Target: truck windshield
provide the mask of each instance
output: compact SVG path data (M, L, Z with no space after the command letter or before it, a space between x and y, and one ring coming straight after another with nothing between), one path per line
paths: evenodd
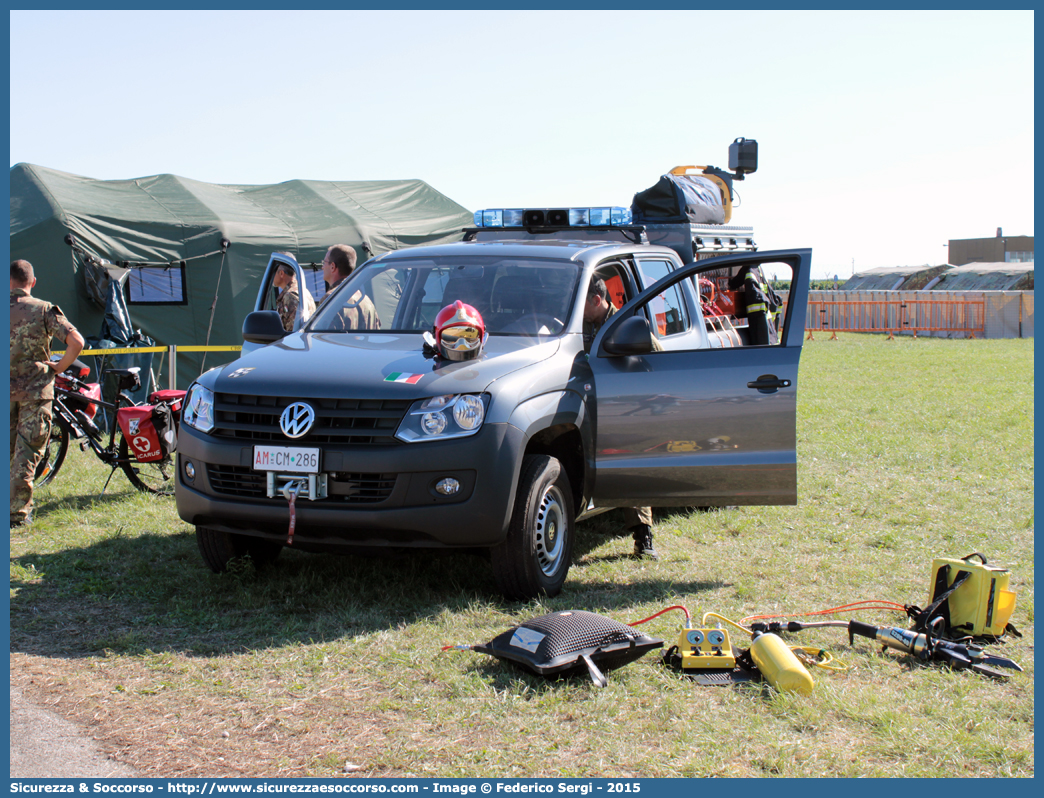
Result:
M508 258L488 256L459 257L399 260L369 265L355 272L324 301L308 324L308 332L336 332L354 330L409 332L431 331L437 312L458 299L480 311L488 333L510 335L559 335L563 330L571 309L579 276L579 267L571 261Z

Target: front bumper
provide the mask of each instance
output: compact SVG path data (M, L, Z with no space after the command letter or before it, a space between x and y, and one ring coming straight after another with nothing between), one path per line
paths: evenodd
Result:
M445 548L488 547L501 543L506 536L525 441L523 433L511 424L486 424L476 435L463 439L388 446L322 446L321 470L328 475L329 497L315 501L298 496L293 547L318 551L350 550L356 547L422 547ZM185 425L181 426L177 459L176 500L179 516L188 523L286 542L289 524L289 504L284 498L266 498L265 473L252 470L253 446L207 436ZM433 490L435 482L448 475L460 481L463 489L454 496L441 496ZM189 481L184 466L191 461L196 475Z

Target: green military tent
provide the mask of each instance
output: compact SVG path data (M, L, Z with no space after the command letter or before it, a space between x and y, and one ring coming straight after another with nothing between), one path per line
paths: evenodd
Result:
M329 245L346 243L356 249L359 262L388 250L461 239L461 229L472 222L472 214L421 180L365 181L294 180L273 185L224 185L207 183L168 174L124 180L97 180L29 164L16 164L10 172L11 258L31 261L39 282L33 294L58 304L86 337L99 334L104 316L105 284L110 275L122 277L132 325L163 346L240 345L242 320L253 307L262 276L272 251L290 251L306 270L314 296L323 292L320 264ZM203 363L208 367L232 360L236 353L178 354L177 375L181 388L198 373ZM103 259L115 267L98 268Z

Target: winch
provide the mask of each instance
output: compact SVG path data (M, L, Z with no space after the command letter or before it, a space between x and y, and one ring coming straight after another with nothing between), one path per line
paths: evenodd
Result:
M281 496L290 502L290 493L296 489L297 493L310 500L314 501L327 498L328 494L328 477L327 473L313 474L281 474L269 471L266 475L266 494L268 498L277 498Z

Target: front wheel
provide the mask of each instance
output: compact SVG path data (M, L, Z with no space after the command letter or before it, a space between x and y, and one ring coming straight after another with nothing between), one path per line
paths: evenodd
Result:
M283 549L281 544L255 537L227 532L207 527L197 526L196 531L197 544L202 557L207 566L215 573L225 572L230 561L239 557L249 557L259 567L275 560Z
M68 449L70 437L69 429L56 416L53 421L49 438L42 457L37 466L34 478L34 486L39 487L47 484L54 479L65 459Z
M142 492L160 495L173 495L175 482L174 476L175 462L171 455L166 455L162 460L144 463L138 462L129 450L128 442L122 433L118 433L118 462L128 479L135 488Z
M560 592L571 564L575 519L571 490L568 476L557 459L546 455L527 455L524 459L514 508L506 541L490 551L494 579L507 599L528 600L541 596L555 596Z

